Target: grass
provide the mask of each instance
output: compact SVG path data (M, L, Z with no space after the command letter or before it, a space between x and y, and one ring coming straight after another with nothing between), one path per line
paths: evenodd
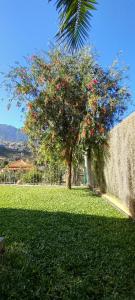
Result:
M61 299L65 300L69 299L73 300L102 299L109 300L120 299L124 300L131 299L135 299L135 223L124 216L100 198L92 196L87 189L75 189L68 191L63 188L21 187L8 187L0 186L0 235L6 237L6 252L0 264L0 300L15 299L28 299L53 300Z

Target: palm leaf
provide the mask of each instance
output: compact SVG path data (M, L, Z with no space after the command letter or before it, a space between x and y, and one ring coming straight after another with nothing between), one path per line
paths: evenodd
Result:
M73 51L78 49L83 45L85 41L88 37L88 34L90 26L90 20L92 16L92 11L96 9L96 4L97 4L96 0L56 0L56 8L59 14L59 22L60 24L58 33L56 35L57 41L62 42L66 42L68 49ZM53 0L48 0L49 2Z

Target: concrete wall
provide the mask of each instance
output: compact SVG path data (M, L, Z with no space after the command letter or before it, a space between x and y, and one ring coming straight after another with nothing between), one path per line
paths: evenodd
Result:
M119 198L124 207L128 207L132 215L135 217L135 112L128 117L118 125L112 129L110 133L109 146L109 157L106 162L104 171L106 184L106 191L114 195Z

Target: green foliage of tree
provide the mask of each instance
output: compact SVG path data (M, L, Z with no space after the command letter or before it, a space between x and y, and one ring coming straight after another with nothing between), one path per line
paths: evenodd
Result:
M92 16L92 11L96 9L97 0L93 0L56 0L55 3L59 16L59 30L56 36L57 40L58 41L62 42L66 42L66 46L67 46L69 50L73 51L76 50L82 46L83 46L84 42L88 37L88 33L90 28L90 20ZM53 0L49 0L49 2L51 1Z
M37 184L41 182L42 182L42 173L38 171L34 170L36 171L30 171L26 173L21 176L21 181L22 183L31 184Z
M95 79L89 82L87 86L89 96L89 100L87 104L87 113L81 125L81 141L88 157L87 162L89 161L87 168L88 168L89 176L90 177L92 173L92 166L94 169L94 174L96 175L95 182L99 184L102 190L104 190L103 184L104 180L103 168L105 160L108 156L108 134L111 128L116 124L120 122L126 109L131 101L131 96L128 88L125 84L127 77L127 67L123 66L120 66L118 59L113 62L111 67L107 70L103 70L100 66L96 66L95 73ZM94 178L91 177L91 183L88 178L88 183L89 187L94 185Z
M43 183L48 184L52 184L50 185L56 184L60 185L64 183L64 177L66 169L64 165L59 161L60 162L56 161L50 161L52 162L47 162L46 167L43 173L42 180L43 178Z
M34 64L36 71L36 80L42 82L43 80L43 89L41 89L37 99L34 100L34 102L29 104L29 111L26 123L26 130L29 136L32 130L32 138L36 133L36 144L38 136L38 144L40 144L40 151L44 147L47 156L51 155L55 160L56 156L64 160L68 168L68 177L67 186L71 189L71 172L73 156L78 139L80 129L80 125L86 112L87 94L84 90L88 73L92 70L91 66L93 61L91 56L87 56L85 52L80 53L73 56L69 55L67 56L64 52L56 51L50 54L50 61L48 65L42 60L38 58L34 58ZM27 94L27 84L24 88Z
M1 160L0 163L0 167L1 169L6 167L7 164L8 166L9 161L4 159L5 160Z
M3 173L0 173L0 181L1 185L3 182L3 184L8 183L6 184L10 183L13 184L17 183L18 180L20 180L21 174L20 172L9 171L5 169Z
M16 99L18 106L22 105L27 108L26 117L25 129L30 139L34 151L39 155L44 152L47 161L59 161L65 163L67 167L67 186L71 189L71 178L72 162L75 162L76 157L81 158L82 153L82 149L90 153L96 146L100 147L105 143L108 132L115 122L119 120L125 109L130 97L127 87L123 86L123 71L116 64L108 70L103 70L97 63L89 49L84 49L72 55L56 48L50 51L48 58L35 56L28 60L25 67L18 65L10 70L8 75L9 85L6 86L13 92L11 99Z

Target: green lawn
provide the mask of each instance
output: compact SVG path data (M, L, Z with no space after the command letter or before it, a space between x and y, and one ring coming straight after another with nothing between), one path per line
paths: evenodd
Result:
M81 300L94 299L98 300L105 299L109 300L113 299L131 300L135 299L135 223L124 216L100 198L92 196L88 189L75 189L68 191L63 188L21 187L8 187L0 186L0 235L6 237L6 253L0 264L0 300L15 299L38 299L49 300L66 299Z

